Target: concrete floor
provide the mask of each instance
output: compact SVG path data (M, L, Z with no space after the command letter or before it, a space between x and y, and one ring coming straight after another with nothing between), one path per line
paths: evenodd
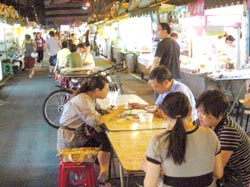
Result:
M0 186L7 187L57 187L58 165L59 161L56 155L56 130L47 125L42 115L42 106L45 99L51 92L57 89L54 79L48 77L48 65L42 68L37 67L35 75L32 79L28 79L28 72L26 71L17 73L8 80L0 90L0 168ZM129 73L124 73L121 77L125 93L137 93L145 100L150 103L153 102L153 93L152 88L148 85L146 81L143 81ZM100 58L96 59L97 65L104 66L110 65L110 63Z

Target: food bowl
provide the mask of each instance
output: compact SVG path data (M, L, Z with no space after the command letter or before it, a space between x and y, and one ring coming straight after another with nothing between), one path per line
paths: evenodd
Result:
M143 123L144 122L152 122L153 121L153 117L154 115L150 113L141 113L137 116L139 116L139 121Z
M157 110L157 106L155 105L148 105L150 106L146 106L145 109L147 112L156 112Z

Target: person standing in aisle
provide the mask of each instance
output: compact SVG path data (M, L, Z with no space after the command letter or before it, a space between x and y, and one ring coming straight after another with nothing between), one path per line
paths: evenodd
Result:
M179 37L177 32L174 31L170 33L170 38L171 38L176 41L177 41Z
M36 52L38 53L37 62L40 63L40 67L44 66L43 65L44 51L46 48L45 44L45 40L41 37L41 33L39 31L38 33L37 31L35 40L36 44Z
M178 80L176 81L180 81L181 77L180 72L180 48L178 43L174 40L170 38L171 29L168 23L160 23L158 26L157 32L158 38L159 36L160 41L157 46L152 66L150 67L150 71L151 71L156 67L160 65L162 65L166 67L171 73L172 74L172 78ZM158 96L157 92L154 94L155 100L156 100Z
M78 45L76 43L77 39L74 33L72 33L70 39L72 40L73 44L74 44Z
M178 80L179 79L181 78L180 73L180 63L179 59L180 55L180 48L177 42L170 38L169 34L171 33L171 29L169 25L166 23L160 23L158 26L158 36L160 39L161 40L158 44L156 49L155 56L151 69L152 70L156 67L160 65L163 65L168 68L171 73L173 78Z
M100 46L99 42L100 44L99 39L99 34L97 30L95 33L94 40L94 42L95 56L99 56L100 54L100 49L99 44Z
M34 73L34 68L35 60L31 55L31 53L34 53L36 48L35 42L32 40L31 39L31 35L27 34L25 35L25 39L22 45L22 46L24 50L24 57L25 69L28 68L29 70L29 78L31 79L33 77Z
M90 30L87 30L85 34L85 42L84 42L86 47L89 48L89 51L91 46L90 39Z
M48 52L50 57L49 58L50 67L49 68L49 76L50 78L54 77L52 75L54 68L54 67L56 64L57 52L62 48L60 40L55 38L55 34L54 31L50 31L49 34L50 38L48 39L46 43L47 43Z

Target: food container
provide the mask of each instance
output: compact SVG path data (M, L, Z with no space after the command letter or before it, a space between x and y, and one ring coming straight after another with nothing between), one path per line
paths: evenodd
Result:
M146 106L145 109L147 112L156 112L158 107L155 105L148 105L150 106Z
M142 113L138 115L139 117L139 121L143 123L144 122L149 122L149 123L153 121L153 117L154 115L150 113Z

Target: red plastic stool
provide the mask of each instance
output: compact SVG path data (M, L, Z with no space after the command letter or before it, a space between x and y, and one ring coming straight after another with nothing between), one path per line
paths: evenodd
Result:
M58 187L71 187L75 186L90 187L95 187L96 183L94 168L94 164L89 162L78 163L68 162L62 162L61 160L59 168L59 172L58 179L59 179L58 183Z

